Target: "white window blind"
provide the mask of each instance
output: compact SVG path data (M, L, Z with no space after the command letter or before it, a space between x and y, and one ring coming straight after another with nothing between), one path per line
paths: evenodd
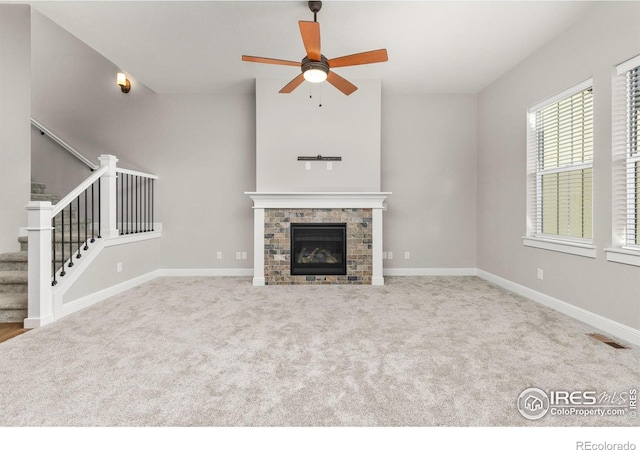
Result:
M640 133L640 123L638 119L640 114L640 57L630 61L634 64L630 68L628 62L618 67L618 75L614 84L613 148L614 160L614 197L615 219L614 228L619 236L619 240L623 247L635 250L640 250L640 226L638 215L640 211L640 152L638 146L638 137Z
M590 242L592 238L592 201L593 121L593 90L591 85L584 87L585 83L529 111L528 171L529 175L529 235L572 240L583 242Z

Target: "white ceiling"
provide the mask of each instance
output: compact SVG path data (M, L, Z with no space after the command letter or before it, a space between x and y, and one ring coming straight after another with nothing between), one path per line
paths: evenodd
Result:
M241 54L299 61L305 55L297 20L314 20L305 1L37 1L28 3L86 43L140 82L159 93L253 92L253 79L259 77L281 79L283 86L300 72L294 67L241 62ZM384 92L407 94L414 93L477 93L581 17L595 3L588 1L496 1L444 1L325 1L317 17L321 27L322 53L329 58L381 48L388 49L389 62L335 70L347 79L381 78Z

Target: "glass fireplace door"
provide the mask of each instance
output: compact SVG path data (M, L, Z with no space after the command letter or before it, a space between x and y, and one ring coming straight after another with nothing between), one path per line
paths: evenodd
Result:
M346 223L291 223L291 275L346 275Z

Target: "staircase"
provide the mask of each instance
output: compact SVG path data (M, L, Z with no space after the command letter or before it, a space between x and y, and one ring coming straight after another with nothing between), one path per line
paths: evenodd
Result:
M0 323L22 322L27 316L27 305L28 267L27 256L28 244L27 237L19 237L20 251L0 254ZM31 200L36 201L50 201L54 205L60 200L59 196L45 193L46 186L44 184L31 182ZM65 244L65 259L73 249L69 244ZM62 264L61 257L57 256L56 268ZM84 231L84 223L81 230ZM60 247L58 251L60 255Z

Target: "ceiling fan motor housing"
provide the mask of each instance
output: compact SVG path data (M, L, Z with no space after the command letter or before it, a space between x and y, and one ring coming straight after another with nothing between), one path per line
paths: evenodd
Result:
M308 70L313 69L320 70L328 74L329 70L329 66L327 58L323 55L321 55L321 61L317 61L311 60L306 56L302 60L301 68L303 73Z

